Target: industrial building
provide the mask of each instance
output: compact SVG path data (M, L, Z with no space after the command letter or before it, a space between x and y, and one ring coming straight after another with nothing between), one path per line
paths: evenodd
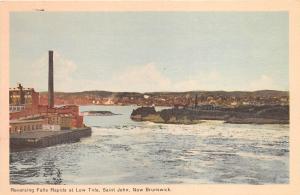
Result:
M9 126L10 133L19 133L27 131L37 130L42 129L42 126L45 122L46 121L42 119L39 119L35 120L11 120L10 123L10 128Z
M36 130L38 126L41 130L43 125L45 127L51 125L55 126L59 125L61 127L58 129L66 129L79 128L84 126L83 121L83 116L79 116L79 108L77 105L73 105L55 106L54 97L53 67L53 51L49 51L49 64L48 87L48 105L43 105L39 104L39 93L35 92L34 88L25 88L19 83L17 88L10 88L9 93L10 122L10 132L13 133L25 131L30 130Z
M34 109L35 108L39 105L39 94L32 88L25 88L20 84L18 84L18 87L9 89L9 112L17 112L22 110L26 108Z

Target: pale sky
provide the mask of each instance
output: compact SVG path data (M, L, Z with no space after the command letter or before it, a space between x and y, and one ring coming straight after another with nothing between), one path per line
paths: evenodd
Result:
M67 12L15 12L10 15L10 86L14 88L19 81L26 87L33 87L38 91L46 91L48 79L48 50L54 50L54 83L55 91L74 91L95 90L147 92L152 91L224 90L244 90L248 91L265 89L288 90L288 12Z

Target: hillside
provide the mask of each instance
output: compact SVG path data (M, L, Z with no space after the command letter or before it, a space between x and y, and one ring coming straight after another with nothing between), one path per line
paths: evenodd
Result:
M258 91L198 91L176 92L147 92L143 93L135 92L121 92L99 91L93 91L71 92L55 92L55 95L62 97L76 96L77 97L91 96L98 97L112 97L110 96L119 97L143 97L144 95L155 96L196 96L194 95L203 96L226 96L230 97L231 96L240 97L255 96L262 97L283 96L289 96L289 92L288 91L266 90L260 90ZM47 92L40 92L41 95L47 95Z

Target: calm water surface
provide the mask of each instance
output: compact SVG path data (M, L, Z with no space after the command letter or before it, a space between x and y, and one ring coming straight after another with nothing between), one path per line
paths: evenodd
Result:
M156 124L148 122L135 122L130 120L129 116L134 106L81 106L80 111L97 110L108 110L122 115L106 116L85 116L84 120L87 125L92 127L92 136L84 139L76 143L59 145L47 148L35 149L31 151L15 152L10 154L10 180L12 184L130 184L143 183L147 184L170 183L189 183L204 184L211 183L222 184L226 183L249 184L289 183L289 125L263 125L225 124L219 121L208 121L195 125L178 125Z

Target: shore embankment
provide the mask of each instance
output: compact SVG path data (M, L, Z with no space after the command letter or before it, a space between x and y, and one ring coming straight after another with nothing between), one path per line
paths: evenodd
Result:
M89 127L84 127L82 128L73 129L67 130L52 131L48 130L42 130L26 131L26 132L10 134L10 150L13 151L25 150L28 149L45 147L66 143L75 142L79 141L81 138L91 136L91 128Z

